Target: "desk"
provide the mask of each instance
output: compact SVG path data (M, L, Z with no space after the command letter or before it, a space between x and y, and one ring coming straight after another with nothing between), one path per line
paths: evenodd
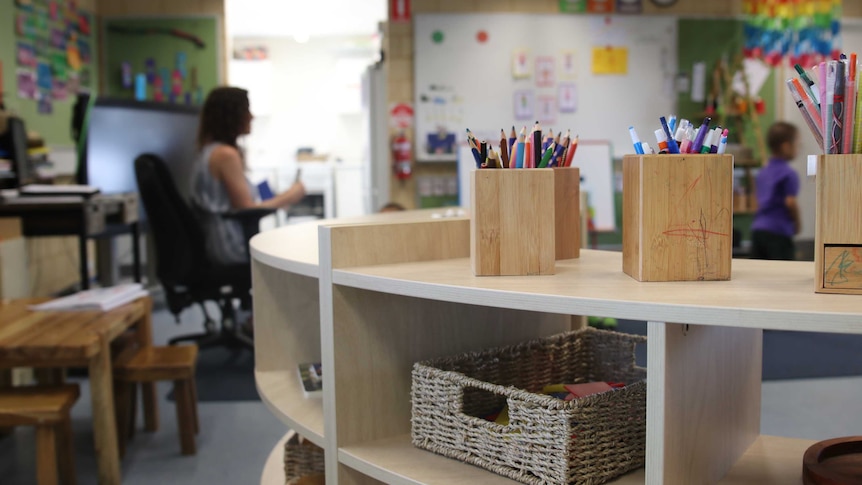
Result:
M128 329L136 326L138 345L152 346L151 312L152 301L146 297L108 312L92 311L60 312L36 312L28 310L28 305L45 300L28 299L0 302L0 368L27 367L53 368L88 367L91 391L94 437L100 485L112 485L121 483L113 393L113 382L109 343ZM146 405L154 405L154 388L145 388Z
M6 198L0 201L0 217L21 217L23 236L28 237L76 235L79 239L79 264L81 289L89 289L88 257L86 243L88 238L106 235L116 235L117 231L108 231L112 228L122 227L132 234L134 277L136 282L141 282L141 266L138 215L138 196L134 193L122 194L98 194L87 198L80 196L29 196Z

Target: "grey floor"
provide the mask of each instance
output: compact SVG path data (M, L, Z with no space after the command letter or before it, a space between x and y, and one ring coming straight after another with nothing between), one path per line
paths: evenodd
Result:
M198 454L192 458L180 456L173 403L165 399L170 387L166 384L159 388L161 420L160 430L153 434L139 432L131 443L122 464L124 483L130 485L161 483L210 485L227 484L258 484L265 460L273 446L286 432L285 426L270 414L261 402L203 402L199 404L201 432L198 438ZM766 434L819 440L839 436L862 435L862 415L857 407L862 400L862 377L772 381L763 383L762 416L762 432ZM31 428L19 428L11 435L0 439L0 485L35 485L34 452L34 435ZM90 418L91 410L87 382L81 381L82 397L72 411L79 484L96 483L95 464ZM154 338L157 344L164 344L171 336L195 331L201 317L191 310L183 315L183 325L178 326L164 309L154 313Z

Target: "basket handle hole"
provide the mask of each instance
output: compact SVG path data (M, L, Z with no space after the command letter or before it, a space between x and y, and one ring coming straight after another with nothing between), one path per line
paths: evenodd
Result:
M462 407L461 412L469 416L484 419L493 422L496 418L505 408L507 401L507 396L475 387L466 386L463 389Z

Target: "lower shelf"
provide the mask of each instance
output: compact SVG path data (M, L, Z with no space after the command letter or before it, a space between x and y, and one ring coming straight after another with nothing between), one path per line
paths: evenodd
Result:
M290 371L255 371L255 378L258 391L263 401L275 416L288 426L313 443L321 447L325 447L324 437L323 410L323 404L322 397L305 397L301 388L298 371L294 369Z
M339 449L339 462L377 480L390 484L408 485L431 484L463 485L482 484L513 484L517 482L475 466L419 449L413 446L409 434L355 446L347 447ZM644 483L644 470L640 469L630 473L610 483L623 485L636 484L640 485Z
M284 437L279 440L269 455L265 463L260 482L261 485L284 485L285 481L284 454L285 444L295 432L289 431Z
M747 484L770 485L802 485L802 459L807 448L817 441L761 435L753 444L719 484L724 485L738 485Z

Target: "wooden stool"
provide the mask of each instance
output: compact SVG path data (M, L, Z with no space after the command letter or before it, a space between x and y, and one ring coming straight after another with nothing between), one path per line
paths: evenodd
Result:
M60 476L66 484L72 485L76 483L71 428L70 409L79 397L78 385L66 385L59 387L30 387L5 390L0 393L0 426L5 427L28 425L36 427L36 450L37 480L39 485L56 485Z
M148 347L138 350L128 359L119 359L114 365L114 372L119 443L121 457L125 451L125 443L134 433L135 418L136 384L141 383L169 380L174 381L174 394L182 455L192 455L196 454L195 436L199 430L197 407L197 397L195 381L195 367L198 350L196 345L180 345L182 346Z

